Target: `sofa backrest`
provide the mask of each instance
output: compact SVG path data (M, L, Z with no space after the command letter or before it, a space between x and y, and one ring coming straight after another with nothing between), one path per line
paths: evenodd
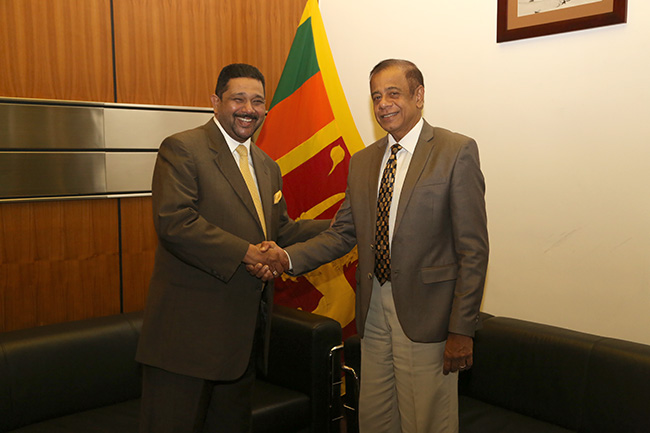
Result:
M580 432L627 432L650 432L650 346L621 341L537 323L502 317L494 317L483 321L483 327L476 335L474 349L474 364L471 370L461 375L460 392L488 403Z
M467 390L468 394L485 402L574 430L578 428L581 417L579 405L583 400L586 383L588 359L592 347L599 337L559 328L509 318L495 317L484 321L483 328L476 334L474 361Z
M129 313L115 316L90 319L9 332L0 334L0 415L0 433L43 420L128 400L138 398L141 391L139 367L134 358L143 313Z
M581 431L596 433L624 432L629 433L650 433L650 346L608 338L597 341L592 350L588 372L582 426Z

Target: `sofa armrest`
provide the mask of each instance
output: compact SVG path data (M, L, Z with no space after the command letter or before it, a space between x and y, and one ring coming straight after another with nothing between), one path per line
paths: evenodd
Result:
M335 320L315 314L279 305L274 305L271 327L268 370L265 380L274 384L305 393L310 396L313 425L313 431L328 431L332 412L330 408L334 393L333 382L340 382L336 375L340 370L340 358L334 349L341 345L342 333L340 324Z
M344 343L344 363L345 383L346 391L343 400L348 432L358 432L358 412L360 392L361 359L360 342L360 338L358 333L347 338Z

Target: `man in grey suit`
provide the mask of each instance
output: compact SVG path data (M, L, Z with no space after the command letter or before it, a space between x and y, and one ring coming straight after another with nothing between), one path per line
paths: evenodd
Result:
M293 221L288 217L282 193L282 178L279 166L250 140L265 117L264 77L254 66L235 64L225 67L220 73L212 100L215 116L203 126L168 137L161 144L154 172L152 189L154 222L159 240L136 359L143 364L143 389L141 415L141 432L251 432L251 395L257 361L265 361L273 296L272 280L266 283L246 273L245 264L264 262L270 274L282 270L281 261L287 260L281 250L270 250L263 256L256 245L265 240L272 240L281 245L307 240L327 227L330 221Z
M448 374L471 367L474 335L485 282L488 259L488 241L483 178L480 168L477 145L471 138L429 125L422 117L424 82L420 70L411 62L391 59L380 62L369 75L375 118L388 135L355 154L351 159L345 200L335 217L332 227L310 241L285 248L292 261L292 273L301 274L343 255L357 244L359 253L356 296L356 323L361 339L362 358L359 421L361 433L458 432L457 374ZM271 277L261 266L248 268L259 277Z

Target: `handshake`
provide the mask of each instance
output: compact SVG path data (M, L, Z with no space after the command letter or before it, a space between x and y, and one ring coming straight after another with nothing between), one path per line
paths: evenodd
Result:
M287 253L273 241L265 241L257 245L250 245L243 261L246 265L246 268L250 274L265 281L268 281L280 275L284 272L289 269L289 257Z

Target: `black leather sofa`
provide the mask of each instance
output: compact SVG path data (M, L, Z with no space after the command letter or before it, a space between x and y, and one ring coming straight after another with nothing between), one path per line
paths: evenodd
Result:
M9 332L0 334L0 432L25 433L88 433L92 432L123 433L137 432L141 381L140 368L134 359L143 313L130 313ZM338 403L336 399L340 394L340 367L341 329L338 322L325 317L281 306L274 306L268 376L258 375L255 386L253 423L255 433L303 433L338 432Z
M459 375L459 401L460 433L650 433L650 346L573 331L566 329L515 319L482 314L482 328L476 331L473 368ZM348 433L356 432L356 386L354 375L359 375L359 338L355 335L345 341L346 387L346 417L348 421Z

